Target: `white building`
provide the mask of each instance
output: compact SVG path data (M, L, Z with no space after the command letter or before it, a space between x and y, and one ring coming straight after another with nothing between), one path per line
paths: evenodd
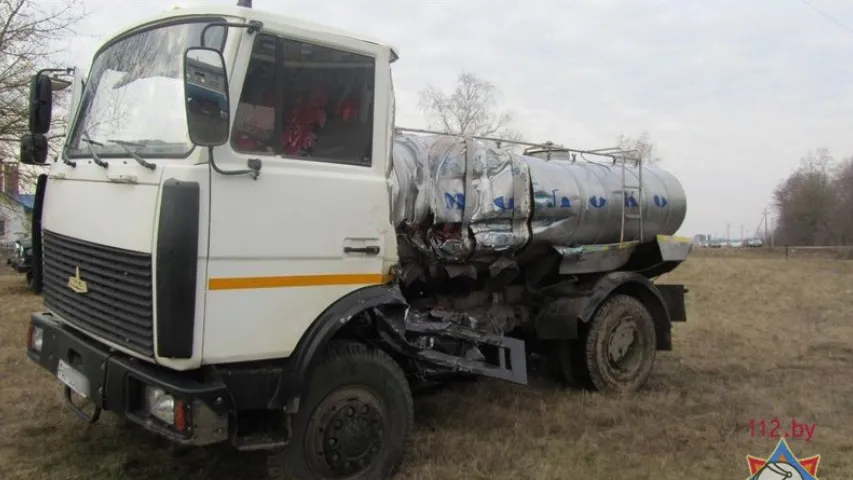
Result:
M32 210L33 206L34 195L19 195L15 196L9 195L4 192L0 192L0 249L6 249L11 248L15 241L29 235L29 224L28 217Z
M3 168L0 177L2 179L0 193L0 250L11 248L15 241L30 234L29 220L33 207L34 195L21 195L19 189L18 164L0 164Z

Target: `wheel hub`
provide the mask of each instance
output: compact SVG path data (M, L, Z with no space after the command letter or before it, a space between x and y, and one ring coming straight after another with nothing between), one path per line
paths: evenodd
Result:
M379 400L370 392L361 388L349 388L334 393L320 404L316 409L306 438L310 461L313 470L324 478L345 479L360 473L368 468L379 452L382 444L384 423Z
M635 342L637 334L637 328L633 321L624 321L611 333L608 351L611 362L617 363L624 359Z

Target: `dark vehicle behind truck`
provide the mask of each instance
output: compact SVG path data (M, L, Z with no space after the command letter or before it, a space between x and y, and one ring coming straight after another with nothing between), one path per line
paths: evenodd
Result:
M26 281L28 286L32 286L33 273L32 272L32 242L31 238L20 239L15 242L10 256L6 260L6 262L15 272L26 275Z

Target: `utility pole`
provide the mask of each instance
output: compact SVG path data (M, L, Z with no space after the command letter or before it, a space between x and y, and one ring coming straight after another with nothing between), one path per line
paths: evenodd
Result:
M730 224L727 223L726 234L726 242L730 244L731 243L730 232Z
M775 221L772 226L770 228L770 233L771 247L775 247ZM772 217L770 220L772 221Z
M769 238L768 233L768 228L767 219L768 211L765 207L764 213L763 211L764 227L764 242L767 242Z
M739 238L741 242L744 240L744 226L745 225L741 224L740 229L740 238Z

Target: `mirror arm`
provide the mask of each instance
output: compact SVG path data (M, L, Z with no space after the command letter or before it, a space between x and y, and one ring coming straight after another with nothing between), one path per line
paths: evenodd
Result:
M263 28L263 22L252 20L247 23L218 22L207 24L203 29L201 33L201 47L206 48L205 41L205 36L208 29L212 27L223 27L246 28L249 34L253 34L259 31Z
M216 173L227 176L247 175L251 176L256 181L260 172L260 161L253 162L252 160L258 160L256 159L249 160L250 169L238 170L223 170L219 168L214 159L213 146L208 146L209 160L211 167Z
M55 73L62 72L69 76L75 72L75 67L71 67L67 68L50 68L42 69L37 72L36 77L46 73Z

